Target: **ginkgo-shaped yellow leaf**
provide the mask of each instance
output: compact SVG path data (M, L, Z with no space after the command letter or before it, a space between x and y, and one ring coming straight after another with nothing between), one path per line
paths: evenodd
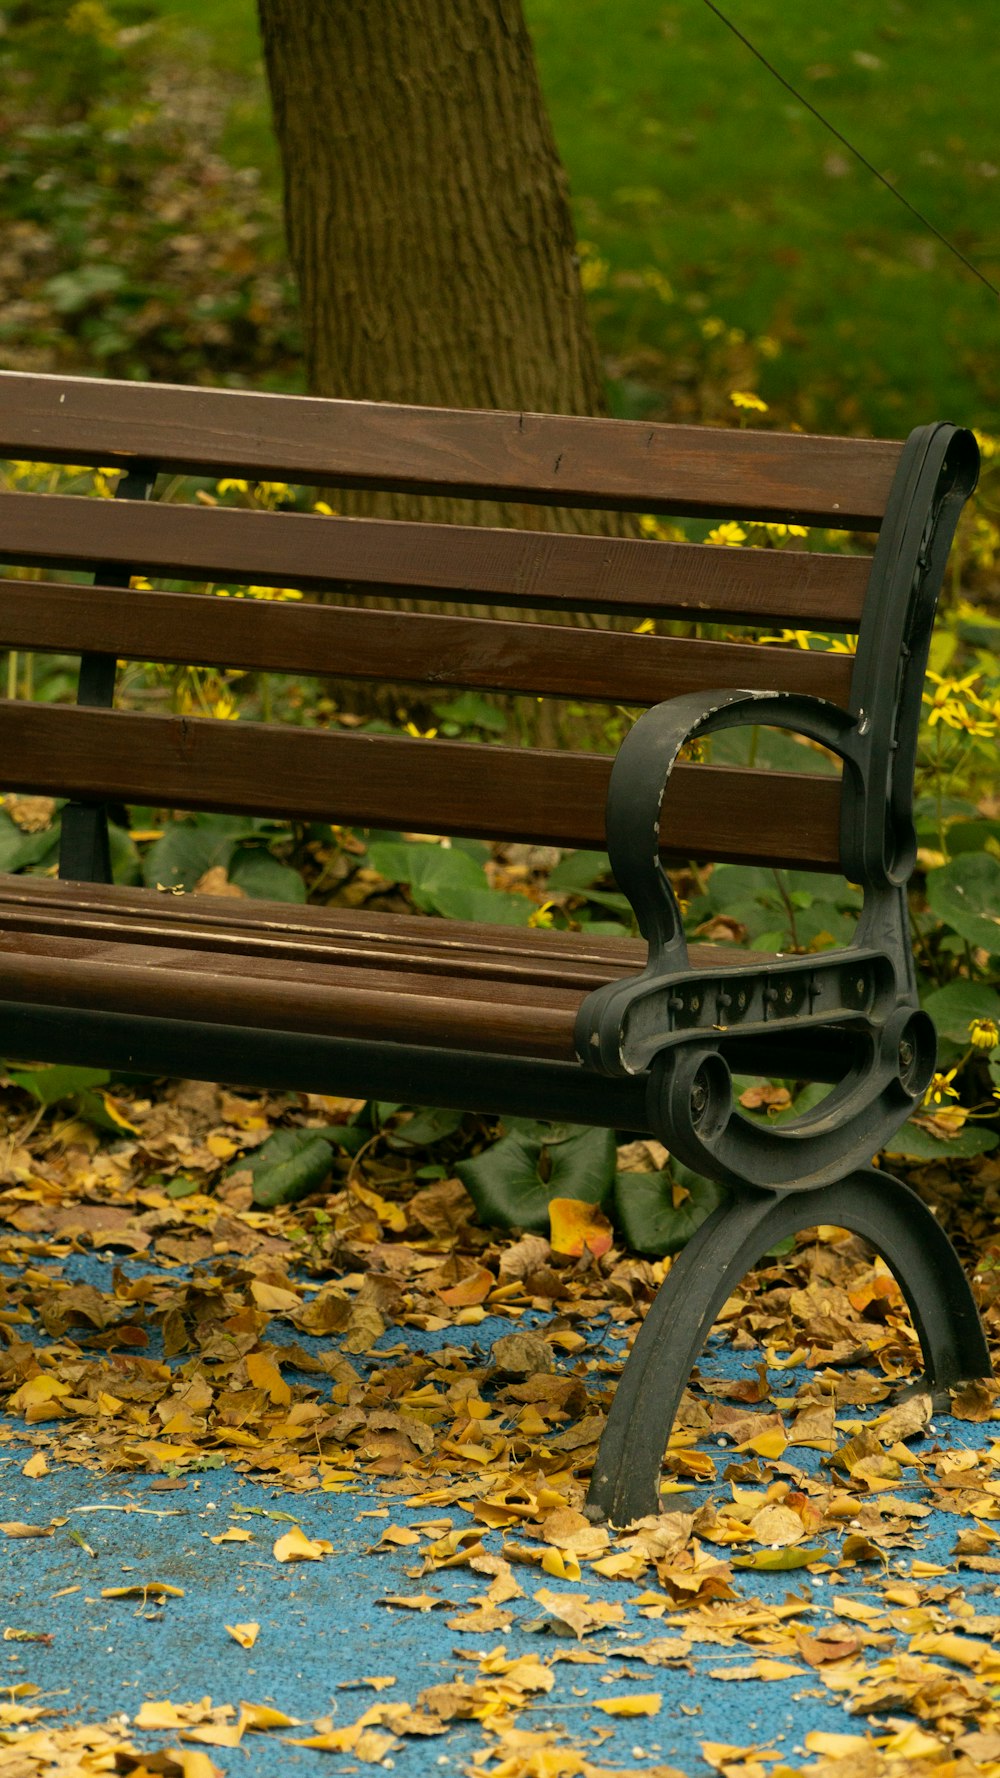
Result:
M334 1546L325 1539L310 1539L298 1526L276 1539L273 1549L274 1559L280 1563L303 1560L317 1561L334 1552Z
M625 1717L653 1716L659 1713L662 1705L662 1695L657 1693L645 1693L591 1701L593 1706L612 1716Z
M245 1649L253 1649L259 1634L260 1626L259 1622L246 1622L248 1623L224 1624L225 1631Z

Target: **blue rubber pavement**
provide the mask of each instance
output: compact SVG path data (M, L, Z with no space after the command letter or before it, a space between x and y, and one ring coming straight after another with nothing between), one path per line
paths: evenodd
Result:
M6 1641L1 1689L28 1679L71 1721L134 1717L145 1699L274 1705L306 1726L244 1736L240 1747L205 1749L223 1771L253 1778L361 1771L356 1755L295 1748L288 1738L308 1734L319 1717L347 1725L376 1702L413 1703L426 1686L478 1678L478 1657L502 1642L508 1654L544 1661L580 1649L608 1657L598 1665L556 1658L552 1692L527 1698L517 1720L523 1729L557 1729L599 1767L650 1772L663 1764L692 1775L707 1773L701 1742L765 1745L796 1765L809 1730L864 1731L812 1672L780 1680L726 1683L708 1673L768 1653L766 1645L696 1646L686 1667L661 1667L628 1661L633 1644L679 1630L641 1616L634 1599L654 1581L605 1580L585 1565L579 1583L551 1579L535 1567L514 1570L526 1594L509 1605L514 1624L504 1635L471 1636L447 1627L452 1610L412 1611L379 1603L386 1595L425 1593L459 1608L489 1580L460 1566L414 1577L415 1547L371 1553L386 1525L447 1517L457 1529L474 1522L459 1506L407 1507L413 1486L362 1478L338 1492L295 1492L249 1480L228 1466L185 1476L183 1487L166 1491L149 1475L105 1476L57 1463L37 1480L22 1475L24 1422L11 1418L0 1446L0 1521L57 1526L49 1537L2 1538L4 1630L51 1636L50 1643ZM954 1563L955 1533L970 1522L938 1510L916 1524L911 1547L891 1550L888 1575L905 1582L915 1559L948 1569L935 1583L939 1600L956 1588L984 1614L1000 1609L1000 1576ZM811 1631L844 1623L829 1610L835 1592L884 1606L885 1573L878 1563L852 1567L838 1584L824 1574L739 1572L733 1580L739 1597L749 1602L809 1598ZM457 1720L439 1738L402 1738L381 1763L402 1775L462 1770L491 1739L480 1723ZM540 1586L622 1604L626 1622L576 1642L524 1627L541 1616L534 1594ZM511 1323L499 1320L428 1335L394 1326L379 1343L383 1348L464 1346L481 1354ZM976 1425L940 1417L933 1433L909 1447L988 1450L999 1434L995 1422ZM279 1564L272 1547L293 1522L334 1549L324 1560ZM701 1365L706 1376L753 1375L760 1352L734 1352L713 1341ZM663 1698L658 1715L612 1718L593 1708L593 1701L654 1692ZM154 1582L182 1589L177 1597L102 1599L101 1589ZM668 1509L686 1511L729 1490L722 1482L668 1497ZM60 1275L108 1283L103 1261L73 1256ZM251 1622L261 1625L255 1647L242 1649L223 1626ZM819 1452L788 1448L801 1470L829 1475ZM177 1734L135 1732L141 1747L177 1745ZM352 1685L370 1676L393 1676L394 1685L378 1692ZM231 1525L251 1533L249 1542L211 1543ZM479 1527L487 1551L501 1554L502 1534ZM773 1379L778 1393L789 1394L797 1376L784 1370ZM917 1489L902 1489L894 1498L927 1498ZM705 1546L723 1562L732 1551ZM124 1262L135 1275L145 1264Z

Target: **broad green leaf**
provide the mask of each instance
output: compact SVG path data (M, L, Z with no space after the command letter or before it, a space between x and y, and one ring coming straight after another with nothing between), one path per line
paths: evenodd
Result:
M946 829L945 842L949 854L952 858L968 852L987 850L988 845L994 853L1000 842L1000 820L983 818L952 822Z
M43 832L25 833L4 810L0 810L0 873L15 873L47 860L57 847L59 836L58 824L54 824Z
M56 1065L35 1069L10 1071L7 1076L10 1082L28 1092L46 1107L68 1099L74 1102L76 1113L95 1127L107 1130L119 1136L135 1131L124 1112L119 1112L113 1100L102 1091L113 1077L105 1070L65 1065Z
M564 854L549 875L548 886L554 890L583 892L604 877L610 875L610 859L606 853L592 850L581 849Z
M831 774L838 769L834 760L797 740L791 733L763 727L747 726L719 732L711 737L711 761L716 764L745 765L749 763L784 771Z
M613 1132L578 1126L557 1126L557 1139L547 1141L521 1130L513 1130L479 1155L456 1166L456 1173L472 1197L481 1221L489 1225L548 1231L548 1202L555 1197L572 1198L595 1204L603 1203L613 1184L616 1151Z
M658 1172L620 1172L615 1179L612 1212L615 1223L629 1246L638 1252L659 1255L673 1253L683 1247L701 1224L728 1197L725 1188L694 1173L679 1163ZM675 1208L673 1201L674 1184L684 1188L689 1195Z
M29 1092L43 1105L47 1106L110 1082L112 1076L105 1070L64 1065L56 1065L27 1070L8 1071L7 1077L12 1084Z
M143 877L147 887L168 889L179 888L191 893L200 879L209 869L219 867L227 869L237 842L230 818L219 818L216 823L170 822L161 839L154 842L145 853L142 864Z
M429 1147L455 1133L459 1128L465 1116L463 1111L439 1107L418 1107L407 1121L394 1128L388 1139L390 1146L397 1148L422 1148Z
M234 852L228 871L229 879L251 897L299 903L306 902L306 885L299 872L261 847L240 847Z
M166 1195L173 1199L180 1199L192 1195L202 1189L202 1182L195 1177L181 1174L176 1176L166 1184L165 1189Z
M432 706L435 714L443 721L456 725L461 728L478 728L503 735L507 728L507 718L481 694L468 690L449 700L437 703Z
M973 1019L988 1018L1000 1022L1000 992L988 984L963 980L953 982L931 993L923 1003L923 1008L932 1019L940 1037L965 1048L969 1041L968 1026Z
M952 1158L969 1158L989 1151L997 1146L998 1138L995 1133L977 1124L968 1124L953 1137L943 1140L910 1121L886 1144L885 1152L890 1158L896 1155L919 1160L944 1160Z
M414 902L421 910L452 918L499 924L526 925L534 910L527 898L490 890L480 864L463 849L423 842L375 841L369 847L368 858L370 866L393 882L408 884Z
M318 1187L329 1172L333 1156L332 1144L313 1129L283 1129L276 1132L250 1154L234 1162L226 1175L247 1170L253 1174L252 1190L254 1204L268 1208L277 1204L295 1201Z
M1000 953L1000 861L985 852L962 853L945 866L930 873L927 882L927 900L933 912L971 944L993 953Z

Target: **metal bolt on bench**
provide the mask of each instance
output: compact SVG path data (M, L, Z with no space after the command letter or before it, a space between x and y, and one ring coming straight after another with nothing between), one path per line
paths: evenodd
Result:
M945 423L918 428L904 444L555 416L440 410L8 373L0 375L0 454L34 462L115 465L127 471L115 501L22 492L0 495L0 560L56 572L47 580L0 579L0 642L82 657L77 707L0 702L3 788L67 796L60 880L0 876L0 1000L5 1054L582 1121L655 1136L685 1163L731 1191L673 1264L625 1366L598 1455L587 1510L621 1524L657 1509L659 1467L680 1394L721 1303L774 1240L820 1222L848 1227L872 1242L894 1271L914 1318L932 1392L990 1371L971 1289L944 1232L913 1192L870 1162L919 1103L934 1070L935 1034L917 999L905 892L915 857L912 786L921 696L936 599L958 515L977 478L973 436ZM607 850L644 942L349 910L169 897L110 883L106 803L272 815ZM647 705L612 762L600 755L114 711L114 662L124 658ZM830 526L880 534L873 557L216 508L150 500L157 472L388 489L519 502ZM851 944L809 955L777 956L687 942L664 862L697 858L839 870L865 892ZM335 601L345 591L493 608L811 628L859 636L856 656L455 614L369 609ZM746 724L794 731L841 761L841 776L688 762L688 742ZM734 1101L730 1075L747 1071L833 1083L818 1107L779 1127L749 1120ZM137 573L177 581L299 586L327 603L259 603L129 587Z

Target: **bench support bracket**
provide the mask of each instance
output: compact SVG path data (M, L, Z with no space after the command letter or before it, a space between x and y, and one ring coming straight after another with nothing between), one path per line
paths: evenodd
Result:
M669 1434L687 1380L720 1309L758 1258L783 1237L822 1223L842 1227L867 1239L886 1260L907 1302L922 1349L926 1388L947 1406L946 1389L964 1381L991 1375L989 1354L970 1286L950 1239L915 1192L881 1169L863 1168L830 1186L787 1194L741 1191L706 1220L676 1258L647 1315L616 1391L598 1453L588 1496L587 1516L623 1526L659 1511L659 1474Z

